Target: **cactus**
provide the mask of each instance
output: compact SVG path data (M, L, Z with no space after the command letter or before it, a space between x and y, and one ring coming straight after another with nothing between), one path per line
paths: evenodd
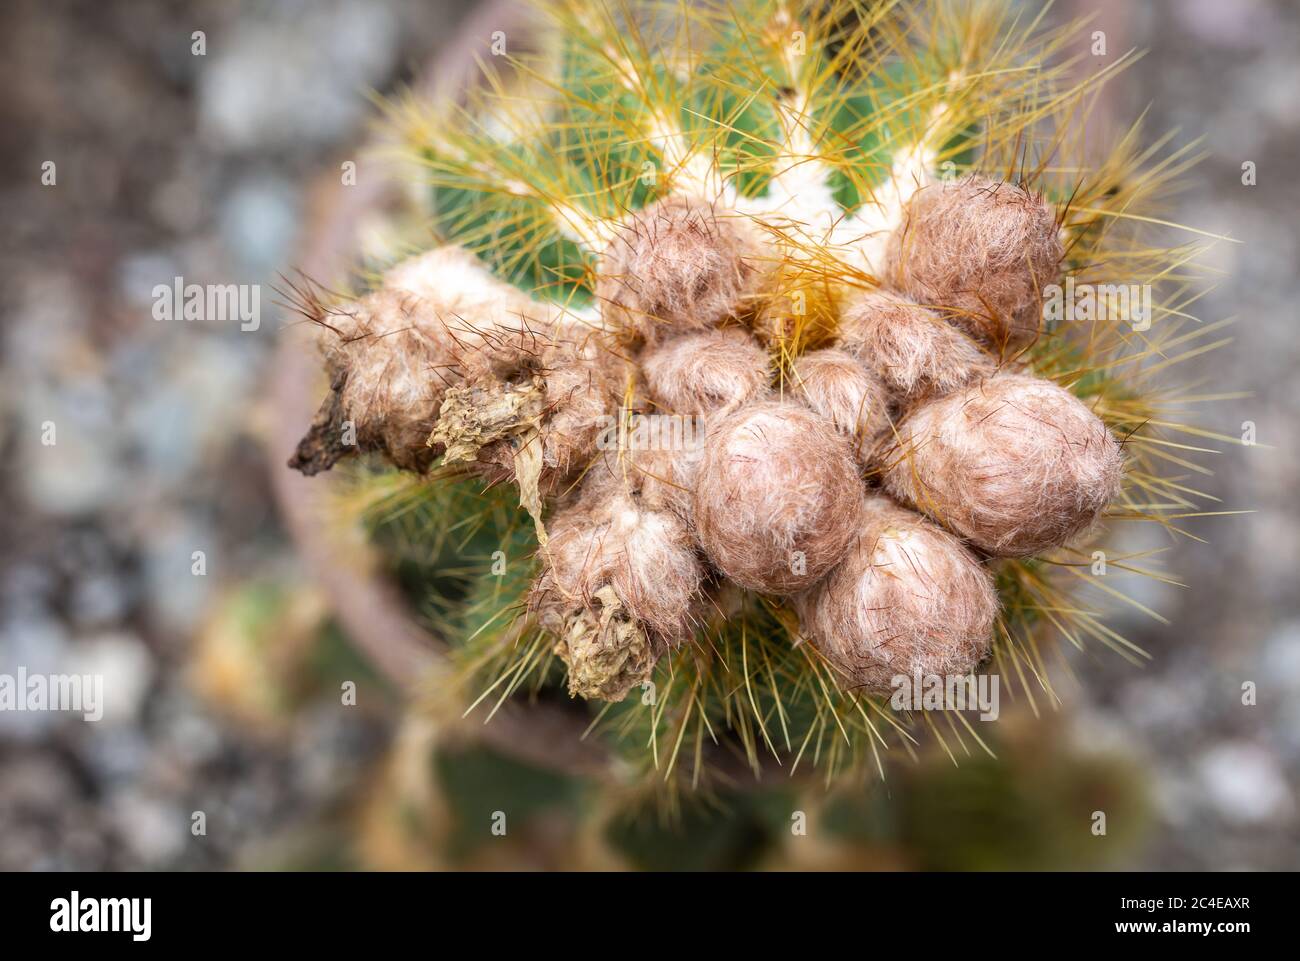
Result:
M1189 157L1141 149L1136 127L1090 167L1082 162L1082 125L1091 99L1128 59L1075 79L1078 24L1051 30L996 3L736 0L717 6L552 0L543 53L499 58L467 105L448 116L411 101L393 112L409 152L427 174L436 245L390 270L362 297L301 305L319 323L331 388L293 464L313 473L352 453L366 454L371 518L424 556L426 604L485 701L561 687L588 702L594 726L652 785L707 787L731 756L842 777L931 732L952 752L984 744L962 713L908 715L889 706L891 676L994 670L1029 697L1046 690L1052 641L1101 644L1132 660L1146 656L1075 598L1085 584L1118 594L1091 569L1101 522L1151 522L1177 534L1204 497L1172 472L1198 468L1183 411L1199 399L1168 386L1168 369L1213 345L1214 325L1192 326L1197 244L1160 246L1158 205ZM1044 324L1044 303L1065 282L1150 285L1150 316L1115 310L1065 324ZM1113 555L1110 567L1167 578L1135 558Z

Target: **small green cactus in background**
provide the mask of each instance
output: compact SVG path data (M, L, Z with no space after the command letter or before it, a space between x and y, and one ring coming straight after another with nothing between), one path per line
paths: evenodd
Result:
M1145 656L1076 598L1082 586L1118 595L1096 564L1097 519L1175 525L1198 513L1202 496L1182 478L1207 431L1183 423L1182 410L1199 399L1164 385L1169 367L1212 346L1214 326L1193 324L1195 243L1158 246L1158 203L1189 158L1141 150L1134 129L1096 165L1083 165L1083 126L1093 97L1126 58L1077 80L1086 45L1077 25L1057 30L995 3L734 0L716 6L555 0L541 53L496 58L469 103L448 115L412 101L394 112L409 150L427 174L436 245L390 269L364 297L300 304L319 325L331 390L291 464L312 474L358 452L372 455L357 481L377 538L417 562L409 581L431 623L454 644L477 704L565 689L588 702L594 729L652 783L701 788L736 766L822 767L829 781L933 733L951 753L985 744L965 713L902 712L889 702L896 677L994 673L1033 700L1048 687L1050 641L1099 642L1129 659ZM1111 569L1149 574L1134 557L1101 555Z

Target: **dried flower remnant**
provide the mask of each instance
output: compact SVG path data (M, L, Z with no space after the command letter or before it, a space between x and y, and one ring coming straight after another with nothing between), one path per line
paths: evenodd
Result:
M584 492L575 503L559 512L549 521L550 539L542 552L543 568L532 589L529 603L540 624L557 638L556 652L569 667L569 690L574 695L618 702L628 690L648 679L659 656L690 638L694 628L693 610L699 596L704 572L685 522L671 512L647 509L633 496L596 489Z
M537 457L544 489L553 490L592 459L607 419L618 409L622 384L621 362L592 338L578 344L568 342L544 343L531 334L524 345L501 338L490 349L477 350L465 363L464 385L447 390L438 424L428 439L429 446L445 447L445 462L470 461L491 481L516 480L518 454L525 442L538 444Z

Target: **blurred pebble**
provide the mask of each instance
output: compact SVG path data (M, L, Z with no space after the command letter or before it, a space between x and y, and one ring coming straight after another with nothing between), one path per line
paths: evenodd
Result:
M1200 758L1196 766L1207 797L1222 817L1231 822L1244 823L1258 823L1291 815L1294 811L1294 799L1273 755L1259 745L1246 742L1226 742L1210 746Z

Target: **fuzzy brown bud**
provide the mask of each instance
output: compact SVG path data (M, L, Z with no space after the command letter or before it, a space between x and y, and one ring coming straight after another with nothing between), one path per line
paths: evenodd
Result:
M928 395L944 394L963 386L971 380L993 374L994 360L963 332L945 321L937 314L896 293L881 291L867 291L858 294L847 302L840 319L838 342L842 349L853 354L874 371L907 403Z
M716 325L737 311L756 286L758 250L754 231L746 219L735 213L719 210L698 199L670 196L630 215L602 254L596 293L607 325L627 337L653 340L666 333L702 329Z
M319 327L331 389L289 465L309 475L328 469L342 457L359 452L378 452L398 468L425 472L439 452L426 444L448 390L463 382L466 357L491 350L504 339L517 341L550 329L555 309L534 302L521 292L490 275L467 250L445 246L410 259L386 274L384 287L351 303L328 308L312 299L310 314Z
M864 461L868 460L877 443L888 433L890 422L890 408L888 392L878 378L853 356L841 350L821 349L798 356L793 365L792 395L835 425L852 440L855 450Z
M646 348L641 357L642 369L650 396L662 411L679 414L724 415L769 391L771 375L767 353L747 331L735 327L675 337Z
M694 495L694 513L697 535L708 557L720 571L744 588L782 596L808 588L842 557L858 525L864 490L848 441L828 420L794 403L761 402L736 412L709 428Z
M888 491L963 536L986 553L1002 556L1028 556L1065 544L1090 527L1119 492L1123 463L1121 448L1097 416L1074 395L1049 381L1022 374L1002 374L918 407L898 427L898 443L883 481Z
M1063 251L1054 209L1043 197L1017 185L970 177L955 182L934 184L919 190L909 203L902 226L891 236L887 251L886 272L890 285L922 304L942 310L944 316L1000 352L1016 351L1035 340L1040 330L1044 287L1059 281Z
M794 601L802 629L843 680L843 686L876 695L890 692L892 679L900 675L965 675L989 654L998 605L991 576L959 539L877 494L867 500L853 545L845 558L814 588Z

